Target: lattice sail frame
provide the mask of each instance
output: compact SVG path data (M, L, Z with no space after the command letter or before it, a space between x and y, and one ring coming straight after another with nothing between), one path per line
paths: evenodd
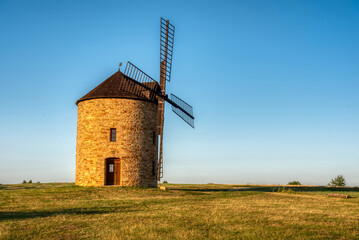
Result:
M157 100L156 91L159 91L159 89L154 89L154 86L158 85L157 81L155 80L140 69L130 62L128 61L125 68L124 73L124 77L120 85L121 90L133 93L134 94L139 97L146 98L147 98L152 101L156 101ZM139 84L136 83L137 80Z
M194 128L194 123L193 108L187 103L178 97L171 93L171 100L176 104L171 104L172 106L172 111L175 113L186 122L193 128Z
M160 26L161 29L160 34L160 63L164 63L165 64L160 64L160 76L165 76L165 80L169 81L170 83L171 76L173 51L174 37L175 27L166 20L161 17L161 21Z
M130 62L128 61L125 68L124 73L124 74L133 79L141 83L154 82L158 82L155 80L140 69Z

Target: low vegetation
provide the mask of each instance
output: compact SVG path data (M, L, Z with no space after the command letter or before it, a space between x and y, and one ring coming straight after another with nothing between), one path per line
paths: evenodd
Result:
M167 192L156 188L94 187L79 187L72 184L57 183L49 184L34 184L0 185L0 239L209 239L359 239L359 188L310 187L306 186L265 186L204 184L200 185L166 184ZM348 199L328 197L329 193L349 194L353 197Z
M303 185L298 181L292 181L287 184L289 185Z

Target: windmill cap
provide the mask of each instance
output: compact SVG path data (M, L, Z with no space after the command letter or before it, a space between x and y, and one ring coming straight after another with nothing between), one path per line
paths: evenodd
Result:
M123 80L123 72L118 71L104 81L77 101L76 100L76 105L81 102L87 100L93 99L108 98L134 99L135 100L149 101L157 104L157 100L152 100L146 96L146 93L141 97L130 92L121 90L119 87ZM158 83L154 81L155 82L150 82L146 83L147 86L160 92L160 87ZM126 84L128 82L123 82Z

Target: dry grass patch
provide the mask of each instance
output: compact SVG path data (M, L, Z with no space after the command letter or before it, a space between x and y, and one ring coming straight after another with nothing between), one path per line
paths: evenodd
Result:
M332 239L356 239L359 234L359 196L357 192L350 192L357 198L347 199L327 198L328 192L283 192L277 193L270 190L252 191L226 191L229 185L176 185L166 184L170 191L163 191L153 188L87 187L78 187L71 184L25 184L31 186L26 187L19 185L2 185L0 191L0 239L187 239L201 239L205 238L218 239ZM235 185L229 188L239 188Z

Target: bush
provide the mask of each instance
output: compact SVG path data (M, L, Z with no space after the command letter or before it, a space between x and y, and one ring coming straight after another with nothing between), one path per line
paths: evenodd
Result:
M292 181L287 184L289 185L303 185L298 181Z
M287 193L295 193L295 191L294 190L289 188L289 189L284 188L286 187L279 187L276 189L274 189L274 192Z
M25 180L24 179L22 183L25 184L28 182Z
M32 180L29 180L28 183L32 183Z
M37 184L41 183L39 182L41 181L37 181Z
M331 186L336 187L341 187L346 186L346 182L343 176L342 175L339 175L335 178L330 180L332 181L327 185Z
M165 180L165 181L162 182L165 184L169 183Z

